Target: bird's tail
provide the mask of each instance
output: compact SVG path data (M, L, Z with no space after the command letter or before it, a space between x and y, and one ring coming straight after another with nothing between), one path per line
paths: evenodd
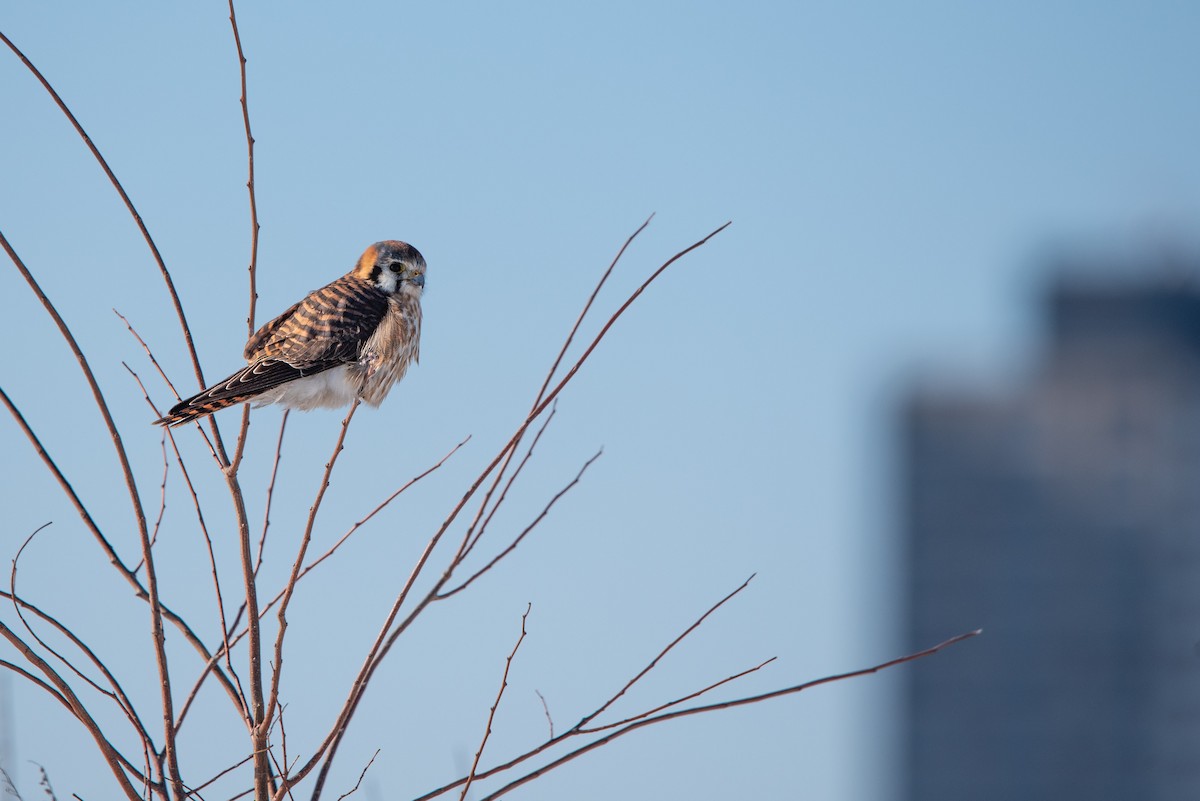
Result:
M222 409L242 403L247 399L235 397L213 398L208 397L210 390L184 400L172 407L166 415L154 421L154 425L161 425L169 427L176 427L202 418Z
M156 425L174 427L198 420L222 409L241 404L252 398L255 393L246 391L243 385L244 376L252 373L253 365L239 371L219 382L188 398L182 400L170 409L166 415L155 421Z
M265 359L249 365L192 397L183 400L170 409L167 415L155 421L155 424L173 427L197 420L225 408L258 399L265 392L304 375L305 370L276 359ZM311 372L316 372L334 365L328 364Z

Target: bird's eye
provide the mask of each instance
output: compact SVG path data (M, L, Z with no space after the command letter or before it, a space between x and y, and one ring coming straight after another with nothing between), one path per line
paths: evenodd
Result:
M401 271L402 267L399 263L392 263L390 266L390 270L393 272L398 273Z

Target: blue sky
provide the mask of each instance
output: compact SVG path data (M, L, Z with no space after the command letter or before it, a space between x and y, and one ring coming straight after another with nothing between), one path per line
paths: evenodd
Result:
M364 785L371 798L412 796L459 774L474 749L526 602L534 605L488 754L500 758L545 735L540 690L561 729L619 686L710 604L757 571L753 585L659 667L640 702L670 697L775 654L780 660L744 683L747 694L882 661L903 651L891 414L907 379L922 365L989 376L1017 369L1037 334L1034 299L1047 258L1077 248L1195 247L1200 207L1200 104L1194 91L1200 11L1190 3L612 3L602 4L357 4L352 8L267 4L239 7L258 150L260 323L348 268L367 243L390 237L413 242L429 261L421 362L380 409L358 413L316 536L327 544L389 492L470 433L475 438L449 465L368 529L296 598L286 691L297 744L321 730L425 536L518 423L593 283L631 231L656 212L599 301L609 311L663 259L730 219L734 225L672 269L630 310L566 394L537 461L495 534L518 530L599 446L605 453L534 538L468 597L439 606L391 659L348 738L330 787L348 789L375 748L383 749ZM237 64L222 4L97 6L7 6L0 26L52 80L106 155L145 218L183 295L208 377L235 369L245 337L245 270L249 249ZM194 386L166 294L137 231L81 143L19 61L0 53L0 226L81 338L125 434L144 494L156 503L162 468L159 436L122 360L139 372L161 404L170 397L111 308L128 315L181 387ZM684 721L632 736L532 784L521 798L790 797L891 800L896 783L893 733L897 674L829 686L766 706ZM0 423L7 521L0 550L10 555L36 526L54 521L22 557L21 588L100 640L113 661L150 682L144 609L128 596L14 426ZM0 379L108 529L129 530L128 505L78 369L12 268L0 270L12 338L0 357ZM62 793L104 798L103 768L62 713L13 678L16 768L28 794L39 761ZM290 419L268 578L278 581L337 431L338 413L316 412ZM187 498L173 468L160 550L172 602L205 620L212 588ZM217 538L227 537L226 573L236 576L228 504L193 429L179 432ZM245 474L254 519L260 510L279 411L257 411ZM215 700L183 744L214 760L241 734Z

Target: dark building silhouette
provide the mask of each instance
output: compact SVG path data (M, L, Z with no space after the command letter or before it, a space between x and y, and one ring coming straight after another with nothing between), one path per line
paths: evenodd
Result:
M998 394L917 390L905 406L902 423L911 643L921 647L980 626L985 634L908 670L908 716L904 727L909 801L986 801L1200 799L1200 293L1191 279L1062 279L1047 293L1051 339L1034 372L1010 392Z

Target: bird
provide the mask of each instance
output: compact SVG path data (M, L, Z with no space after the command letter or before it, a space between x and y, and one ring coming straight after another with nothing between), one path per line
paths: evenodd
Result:
M347 274L316 290L259 329L248 340L243 353L248 365L195 395L180 401L154 424L173 427L195 421L224 408L251 401L256 406L275 404L292 409L337 408L359 400L377 408L395 383L403 378L410 364L418 361L422 315L420 301L425 284L426 262L417 248L399 240L386 240L370 245Z

